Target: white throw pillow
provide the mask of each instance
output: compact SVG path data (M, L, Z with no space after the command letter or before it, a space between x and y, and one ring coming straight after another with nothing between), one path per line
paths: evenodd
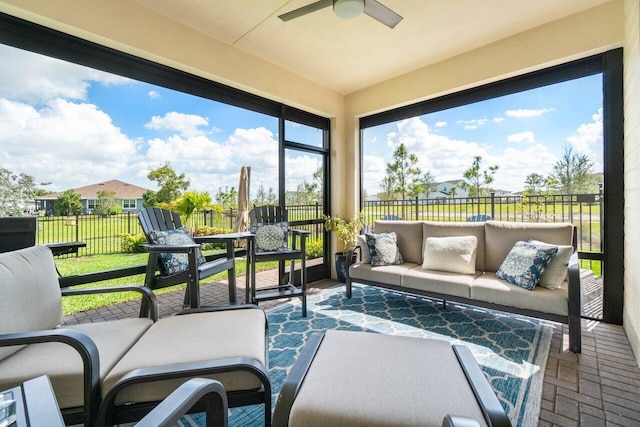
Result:
M552 259L544 271L540 281L539 285L549 289L556 289L560 287L565 279L567 272L568 263L574 250L573 246L569 245L556 245L534 240L529 240L529 243L543 247L554 247L558 248L558 251Z
M474 236L451 236L449 237L429 237L425 240L424 245L423 261L422 268L424 269L466 274L474 274L475 270L477 249L477 238Z
M371 262L371 258L365 235L358 235L357 238L357 244L360 248L361 262L365 264L370 264Z

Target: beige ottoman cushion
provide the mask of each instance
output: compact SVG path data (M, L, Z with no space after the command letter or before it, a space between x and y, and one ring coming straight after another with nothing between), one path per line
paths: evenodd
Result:
M368 333L329 330L326 334L307 374L291 410L290 425L310 427L317 426L441 426L443 418L447 413L474 418L485 426L484 417L450 344L446 341Z

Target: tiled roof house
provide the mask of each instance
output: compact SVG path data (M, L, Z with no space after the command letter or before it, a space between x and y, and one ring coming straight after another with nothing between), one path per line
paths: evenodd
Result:
M118 180L112 180L72 189L81 195L81 201L84 213L92 213L98 205L98 192L106 190L114 191L117 198L119 198L123 212L137 212L143 208L143 195L148 189ZM36 197L36 205L38 209L47 212L53 212L56 199L65 192L58 192Z

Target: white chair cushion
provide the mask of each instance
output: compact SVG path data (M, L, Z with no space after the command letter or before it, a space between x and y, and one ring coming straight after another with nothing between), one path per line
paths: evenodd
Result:
M35 246L11 252L0 253L0 306L0 334L4 334L52 329L62 322L62 308L61 295L55 263L50 249L45 246ZM21 346L0 348L0 361L19 350Z
M428 270L435 270L454 273L471 274L475 273L477 247L478 239L474 236L451 236L449 237L427 237L423 245L424 249L422 268Z

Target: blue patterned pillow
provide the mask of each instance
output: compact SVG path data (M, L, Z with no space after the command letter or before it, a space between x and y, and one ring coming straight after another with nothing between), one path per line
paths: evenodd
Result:
M280 222L278 223L259 223L251 224L250 229L251 233L255 234L256 252L279 252L288 250L287 236L288 236L288 222Z
M514 246L509 253L496 274L497 277L506 281L522 287L528 290L532 290L539 283L545 269L556 254L558 250L556 246L542 247L527 242L519 241Z
M403 264L403 259L397 245L397 237L395 232L379 233L381 234L366 233L365 235L371 259L371 265L373 266L394 265Z
M151 231L149 235L151 242L155 244L166 245L177 245L194 244L190 234L183 226L174 230L160 231ZM176 274L188 270L188 253L162 253L160 256L166 274ZM197 260L199 265L205 263L206 260L199 249L196 249Z

